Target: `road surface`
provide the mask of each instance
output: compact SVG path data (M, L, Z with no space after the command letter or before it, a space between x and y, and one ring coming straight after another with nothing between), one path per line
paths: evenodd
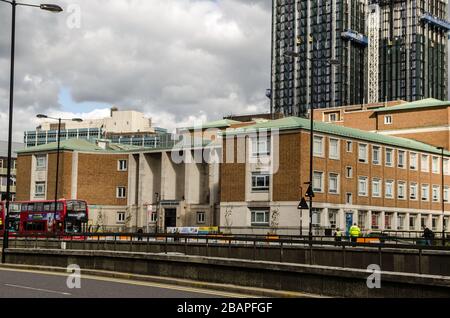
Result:
M143 282L128 280L81 275L81 288L71 289L67 287L68 274L62 273L49 273L36 271L8 269L0 269L0 298L20 298L24 297L29 298L213 298L242 297L244 295L178 286L147 282Z

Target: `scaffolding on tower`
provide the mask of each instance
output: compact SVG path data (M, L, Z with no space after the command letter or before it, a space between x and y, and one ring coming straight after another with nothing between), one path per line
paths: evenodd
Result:
M368 25L368 37L369 41L368 48L368 70L367 74L368 78L367 80L368 86L368 103L379 103L379 51L380 29L381 25L380 18L380 8L378 4L371 4L368 8L368 17L367 21Z

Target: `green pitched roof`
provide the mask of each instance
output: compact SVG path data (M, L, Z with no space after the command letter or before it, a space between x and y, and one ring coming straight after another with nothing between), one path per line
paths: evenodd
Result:
M213 121L205 123L198 127L192 126L185 129L191 130L201 128L201 129L220 128L227 128L234 124L238 124L242 122L228 119L223 119L221 120Z
M69 139L67 140L62 140L60 143L60 150L72 151L93 152L122 152L136 150L141 148L129 145L117 144L110 143L106 150L98 146L94 143L81 139ZM27 148L17 151L18 154L26 153L47 152L57 150L57 141L52 143Z
M356 139L360 140L403 148L432 153L440 154L440 151L435 147L415 140L397 137L370 132L357 129L340 126L328 123L320 122L315 121L314 124L314 128L316 132L329 134L346 138ZM244 134L262 130L278 129L280 130L290 130L299 129L310 130L310 120L308 119L297 117L288 117L267 122L244 127L225 132L224 135L233 135ZM445 155L450 155L450 152L445 151Z
M387 112L403 110L417 109L422 108L441 107L450 106L450 102L448 101L443 101L431 98L426 98L428 99L425 99L413 102L402 104L396 106L390 107L381 107L373 110L376 112Z

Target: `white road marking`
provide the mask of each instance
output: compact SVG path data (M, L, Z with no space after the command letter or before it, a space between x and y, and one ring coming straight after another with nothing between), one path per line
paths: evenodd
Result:
M70 293L54 291L50 290L43 289L30 287L26 286L22 286L9 284L3 284L6 286L16 288L32 290L37 291L45 292L49 293L58 294L69 296L71 295Z

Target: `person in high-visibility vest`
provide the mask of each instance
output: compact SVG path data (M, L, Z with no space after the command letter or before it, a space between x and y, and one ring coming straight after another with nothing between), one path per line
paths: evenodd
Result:
M335 241L337 242L341 242L342 240L343 233L342 232L339 228L337 228L334 235L335 237Z
M351 226L349 232L351 239L352 242L357 242L357 238L361 235L361 229L357 226L356 222L352 227Z

